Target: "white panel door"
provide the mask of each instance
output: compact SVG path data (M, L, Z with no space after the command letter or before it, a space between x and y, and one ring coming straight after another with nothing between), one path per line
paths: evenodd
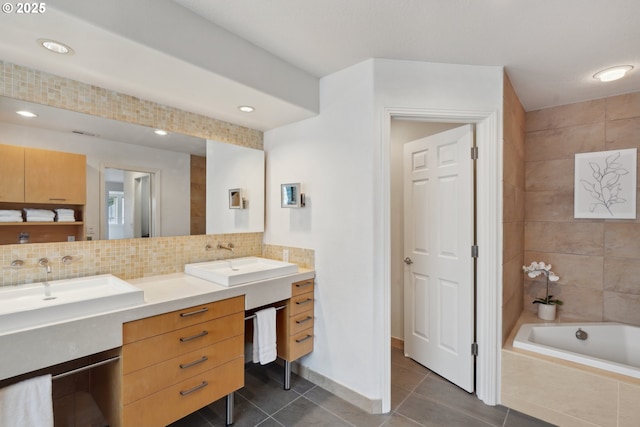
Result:
M474 392L474 360L471 353L474 325L474 293L472 247L473 241L473 162L469 153L473 142L473 126L467 125L405 144L404 151L404 239L405 273L404 278L405 354L469 392Z

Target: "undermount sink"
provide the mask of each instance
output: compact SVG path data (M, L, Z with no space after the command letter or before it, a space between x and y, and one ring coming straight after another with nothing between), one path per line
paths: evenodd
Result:
M101 275L70 279L59 280L11 287L0 288L0 333L64 320L137 305L144 303L144 291L110 274Z
M255 281L267 279L297 273L299 267L295 264L257 257L247 257L224 260L189 264L185 264L185 273L209 281L228 287Z

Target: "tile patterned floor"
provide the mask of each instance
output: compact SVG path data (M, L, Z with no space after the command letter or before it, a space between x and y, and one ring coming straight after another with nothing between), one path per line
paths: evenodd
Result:
M392 411L387 414L375 415L369 414L302 378L292 374L291 391L284 391L282 387L282 368L275 364L265 366L247 365L245 376L245 386L235 394L234 427L300 427L304 426L325 427L456 427L460 426L483 427L543 427L552 425L501 406L489 406L403 355L399 349L392 349ZM225 400L222 399L174 423L170 427L223 427L225 423Z

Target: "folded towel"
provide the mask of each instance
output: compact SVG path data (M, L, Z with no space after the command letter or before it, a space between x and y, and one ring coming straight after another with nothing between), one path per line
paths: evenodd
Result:
M271 362L275 360L277 356L276 331L276 309L272 307L257 312L254 321L253 350L253 362L262 364L263 365Z
M55 214L52 210L44 209L24 208L24 210L27 215L40 216L47 217L51 217L55 216Z
M27 216L27 222L54 222L54 218L52 216L51 218L45 217L39 217Z
M0 426L26 426L53 427L54 423L52 397L52 378L50 374L33 378L0 389Z
M19 210L0 210L0 217L22 217L22 212Z
M58 217L57 220L57 222L75 222L75 218L73 217Z
M75 215L75 211L73 209L61 208L57 208L59 209L55 209L55 210L59 217L60 216L65 216L63 215L73 216Z
M21 216L15 217L1 217L0 215L0 222L23 222L23 218Z

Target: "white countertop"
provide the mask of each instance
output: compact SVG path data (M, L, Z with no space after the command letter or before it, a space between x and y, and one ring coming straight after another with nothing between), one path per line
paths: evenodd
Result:
M126 322L229 298L245 294L245 310L291 298L291 283L312 278L315 274L314 270L299 268L298 273L229 287L223 286L181 273L148 277L128 281L144 291L144 304L94 315L81 317L0 334L0 348L2 352L0 367L0 380L118 347L122 346L122 324Z

